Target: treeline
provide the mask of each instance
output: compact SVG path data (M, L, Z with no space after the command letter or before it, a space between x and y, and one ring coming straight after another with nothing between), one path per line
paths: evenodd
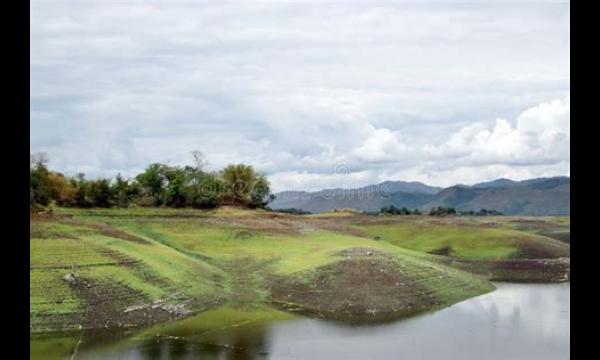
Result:
M445 207L439 206L431 209L428 214L430 216L446 216L450 215L473 216L480 216L505 215L501 212L496 210L489 210L484 208L477 211L469 210L471 211L458 211L453 207ZM379 213L383 214L398 215L423 215L418 209L410 210L406 207L398 208L393 205L381 208Z
M481 216L501 216L505 214L501 212L496 210L490 210L483 208L478 211L472 211L474 210L467 211L463 211L459 212L460 215Z
M390 206L381 208L380 213L384 214L399 215L421 215L421 212L417 209L412 210L412 211L406 208L407 207L398 208L393 205Z
M125 179L120 174L113 178L86 179L84 173L73 177L68 177L58 172L49 170L45 156L33 155L30 164L30 209L39 209L54 203L60 206L73 207L126 207L131 205L146 206L213 208L223 205L235 205L253 208L263 208L276 197L271 193L268 181L263 175L257 173L252 166L242 164L230 165L217 172L207 172L202 169L202 162L197 160L197 166L171 166L159 163L151 164L141 173L130 179Z
M456 209L452 207L447 207L447 208L439 206L436 208L432 208L429 213L430 216L440 216L455 215L457 214Z
M297 208L291 208L273 209L267 208L267 210L275 212L300 215L304 215L313 214L309 211L307 211Z
M490 210L483 208L478 211L468 210L470 211L456 211L456 209L452 207L445 208L440 206L436 208L432 208L429 215L434 216L458 215L463 216L498 216L505 215L501 212L496 210Z

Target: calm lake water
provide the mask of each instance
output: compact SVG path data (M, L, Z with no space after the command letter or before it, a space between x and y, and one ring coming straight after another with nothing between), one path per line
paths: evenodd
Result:
M570 350L570 284L519 284L497 283L497 291L471 299L442 310L383 325L369 326L351 326L297 316L263 308L252 311L240 311L226 307L177 322L158 326L120 340L103 340L100 336L85 335L78 346L80 337L51 338L31 341L32 359L71 359L76 346L75 359L267 359L510 359L568 359ZM171 337L156 337L158 333Z

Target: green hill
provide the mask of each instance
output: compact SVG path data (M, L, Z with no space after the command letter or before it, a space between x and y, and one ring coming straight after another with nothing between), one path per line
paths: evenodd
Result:
M266 306L297 310L317 316L346 320L386 320L443 307L473 296L493 290L493 286L483 277L460 270L474 270L458 260L480 260L521 258L544 253L523 251L523 244L532 244L555 257L568 256L568 244L539 235L540 228L506 223L487 229L481 224L449 231L447 227L458 226L450 222L432 227L421 221L432 221L427 216L391 221L392 217L376 217L343 212L334 216L303 216L233 208L222 208L211 211L146 208L116 209L76 209L58 208L53 215L40 215L30 218L30 327L33 332L92 328L141 326L183 317L225 304L235 307ZM454 253L447 256L431 254L443 246L450 246Z

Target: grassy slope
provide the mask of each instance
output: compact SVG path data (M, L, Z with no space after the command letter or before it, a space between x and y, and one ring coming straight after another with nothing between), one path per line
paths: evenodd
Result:
M496 224L492 226L472 219L464 220L433 220L421 217L417 218L411 217L412 219L393 223L367 224L357 225L357 228L374 237L378 236L383 240L397 246L421 252L429 253L446 247L450 248L454 257L467 259L494 260L509 259L519 257L529 257L527 252L534 252L547 253L551 257L569 256L570 250L568 245L547 237L539 235L532 231L520 231L510 222Z
M30 252L30 327L36 331L77 328L82 321L81 316L84 310L84 299L79 298L63 279L66 274L74 273L78 276L92 281L109 293L114 292L114 298L124 298L133 305L154 299L165 298L175 294L185 297L197 297L200 302L212 300L224 292L219 286L218 279L228 277L224 272L198 259L190 257L162 244L150 240L146 243L138 243L123 239L103 235L90 228L45 221L33 221L31 225Z
M556 217L525 217L513 219L503 222L503 225L513 229L556 239L566 243L570 243L570 217L566 216L558 216Z
M494 289L489 283L479 277L442 265L438 257L425 253L447 245L451 245L455 256L478 259L510 258L517 254L520 244L526 241L568 256L568 245L525 231L518 230L513 224L503 223L492 227L479 223L457 225L432 222L429 217L408 218L394 217L395 224L357 220L366 218L350 213L335 213L318 216L276 216L263 212L226 208L208 212L188 209L57 209L58 215L69 215L73 221L32 221L30 247L31 251L30 266L31 328L36 331L76 327L87 302L77 295L61 278L70 271L89 279L124 298L128 304L137 304L178 294L183 298L195 298L200 305L210 303L217 298L242 302L264 302L269 300L269 281L274 277L312 286L314 281L325 274L341 275L332 270L350 258L339 254L348 249L372 249L384 256L367 258L377 267L385 257L387 269L409 279L420 291L435 297L435 303L444 306ZM302 219L321 220L359 230L364 236L326 230ZM132 241L127 236L135 236L144 242ZM98 224L114 230L108 232ZM372 240L379 235L384 241Z
M288 320L297 317L289 312L283 312L267 307L260 307L242 308L225 305L176 322L160 324L143 332L136 335L137 339L150 337L157 333L172 336L191 338L204 338L215 335L220 330L234 327L238 327L249 324L258 324L274 320Z
M139 217L118 218L114 217L100 217L96 219L109 223L113 226L158 242L189 255L201 258L234 272L236 268L247 267L249 263L259 263L264 265L254 270L256 277L251 281L254 289L267 287L266 278L273 275L291 278L299 282L310 283L326 265L341 261L344 258L338 255L342 250L356 248L367 248L380 251L393 257L397 265L397 269L423 287L424 291L435 296L439 303L447 305L466 298L492 290L492 286L475 276L432 262L413 252L387 243L366 238L316 229L308 229L298 234L274 234L265 231L261 227L245 228L245 224L235 223L239 217L261 217L259 212L233 212L225 209L216 215L229 217L229 224L216 224L193 218L179 218L147 219ZM261 300L267 300L269 294L259 291Z

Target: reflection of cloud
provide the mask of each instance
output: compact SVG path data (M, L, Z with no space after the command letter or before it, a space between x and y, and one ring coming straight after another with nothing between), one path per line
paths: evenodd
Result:
M272 352L273 356L317 359L334 357L342 349L344 356L351 359L372 358L449 359L514 358L563 358L569 354L569 316L560 310L569 309L569 285L529 285L497 284L497 290L489 294L470 299L434 313L425 314L394 323L371 327L341 327L335 324L316 320L305 320L276 325L272 331Z
M497 292L457 304L453 309L475 316L480 316L483 308L485 313L494 322L498 323L500 327L505 328L509 331L519 330L522 336L526 336L534 338L540 335L548 339L564 340L565 332L565 325L568 330L568 318L562 311L568 311L570 302L569 292L563 289L570 285L535 285L543 291L527 291L529 285L507 284L499 284Z

